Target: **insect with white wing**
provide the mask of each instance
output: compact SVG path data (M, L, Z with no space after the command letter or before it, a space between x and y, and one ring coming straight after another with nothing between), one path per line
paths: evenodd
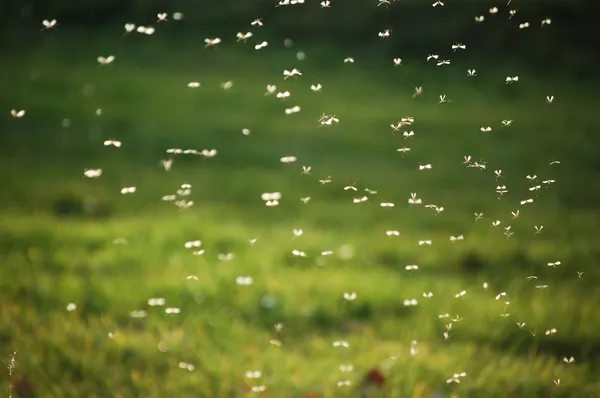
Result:
M254 46L255 50L259 50L267 46L268 44L268 42L266 41L262 41L264 42L259 43Z
M112 147L120 148L122 143L119 141L110 139L105 141L104 142L104 146L114 146Z
M384 38L389 37L391 33L391 29L385 29L385 30L378 33L378 35L380 38Z
M468 69L467 72L467 76L472 77L477 76L476 74L476 70L474 69Z
M397 66L401 66L402 63L402 59L400 58L394 58L393 61L394 65Z
M411 193L409 198L408 201L409 204L422 204L422 199L418 198L416 193Z
M446 95L441 95L439 96L440 100L438 103L439 104L443 103L447 103L451 102L450 100L446 100Z
M444 60L438 61L436 65L438 66L449 65L451 64L451 61L446 59L447 60Z
M322 88L322 85L319 83L315 85L311 85L311 87L310 87L313 92L320 92Z
M206 44L205 47L213 47L220 43L221 43L221 39L217 37L215 38L207 38L204 40Z
M167 16L169 15L166 13L158 13L157 16L157 23L168 21Z
M284 79L295 76L300 76L303 74L297 69L295 68L290 71L289 70L285 70L283 71Z
M554 96L546 96L546 101L548 104L552 104L554 99Z
M452 50L456 52L458 49L465 50L467 46L461 43L457 43L457 44L452 45Z
M42 23L43 26L42 31L44 30L48 30L56 26L57 26L57 20L55 19L51 19L53 20L43 20Z
M240 41L244 41L244 42L248 39L253 36L252 32L245 32L247 33L238 32L236 36L238 42Z
M101 64L102 65L107 65L111 63L115 60L115 56L111 55L110 55L106 57L102 56L97 57L97 62Z
M24 110L20 110L12 109L10 113L15 118L21 118L25 115L26 111Z
M322 1L320 4L322 8L330 8L331 6L331 2L328 0L324 0L326 1Z
M519 81L519 77L517 76L512 77L508 76L507 78L506 76L506 84L518 82Z

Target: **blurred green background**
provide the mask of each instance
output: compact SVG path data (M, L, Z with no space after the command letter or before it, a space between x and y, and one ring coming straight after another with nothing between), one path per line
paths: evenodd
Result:
M600 162L597 133L597 26L593 20L596 6L582 2L514 1L509 3L449 1L435 7L429 2L332 1L329 9L315 1L279 7L272 1L172 1L87 1L5 1L0 105L0 346L7 362L16 350L14 374L0 373L4 396L32 397L236 397L262 385L268 397L356 397L362 376L375 367L387 377L381 397L528 397L600 397L600 317L598 205ZM218 150L215 157L166 153L169 148ZM153 35L125 32L124 23L156 27ZM280 205L267 208L260 195L280 191ZM163 199L170 194L194 204L185 210ZM415 122L396 131L389 127L409 115ZM85 178L85 169L103 169L100 179ZM335 115L340 122L322 126L321 115ZM302 76L284 79L283 70L300 69ZM204 38L222 38L222 43L206 49ZM236 42L236 33L251 31L254 37ZM114 55L114 62L100 66L97 57ZM252 276L252 285L238 285L236 277ZM454 373L466 372L460 383L447 383ZM57 18L57 25L43 30L42 21ZM185 248L186 242L202 240L201 248ZM432 53L452 63L437 66ZM121 188L135 186L135 194L121 195ZM164 305L150 306L150 298L164 298ZM120 140L122 147L104 146L106 140ZM285 109L297 105L302 111L287 116ZM157 22L157 13L167 12L169 21ZM182 184L191 184L190 195L181 195ZM296 163L281 163L285 156L297 156ZM246 372L260 370L261 378L249 378ZM423 204L409 205L412 192ZM264 40L269 46L256 51L254 46ZM272 95L266 95L268 85L278 86ZM274 94L287 91L290 98L280 99ZM428 203L445 208L439 214ZM160 161L173 161L168 171ZM462 42L467 50L451 49ZM506 85L507 76L520 80ZM261 17L264 26L250 24ZM390 28L390 37L377 36ZM10 113L26 110L21 118Z

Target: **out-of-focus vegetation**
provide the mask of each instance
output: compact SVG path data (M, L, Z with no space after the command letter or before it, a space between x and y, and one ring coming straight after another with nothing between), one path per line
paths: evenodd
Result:
M343 52L332 45L302 39L288 47L273 39L265 50L254 51L254 39L234 44L235 29L215 48L204 48L203 37L176 36L172 20L151 37L133 33L122 38L121 26L103 29L108 33L74 35L66 25L40 34L39 42L3 57L0 128L0 205L0 340L6 356L17 350L14 395L42 397L238 397L254 386L265 385L265 397L291 397L314 392L330 397L356 396L355 387L369 368L381 368L386 377L384 397L431 397L434 392L463 397L592 397L600 394L597 377L600 355L598 265L598 139L594 137L596 81L581 83L559 74L542 77L523 61L508 59L504 63L478 62L469 45L465 55L443 48L452 64L440 67L422 57L403 59L403 66L394 67L389 51L374 44L369 51ZM182 184L191 184L191 207L183 211L161 197L175 194ZM168 148L217 149L216 157L165 153ZM265 207L261 193L282 192L279 206ZM270 83L292 95L284 100L265 94ZM390 125L410 115L415 123L393 132ZM283 69L300 68L301 77L283 80ZM340 123L322 126L318 117L335 114ZM99 179L84 178L84 169L103 169ZM115 55L113 64L99 66L96 57ZM468 373L459 384L446 381L460 371ZM261 369L262 378L247 379L244 372ZM102 145L109 138L123 143L119 149ZM150 298L165 298L164 306L148 306ZM11 117L10 109L26 109L23 118ZM202 248L186 248L184 243L201 239ZM252 285L236 284L239 277L252 276ZM299 105L301 112L286 116L284 109ZM174 159L169 172L161 166L161 159ZM136 186L135 194L121 195L122 187ZM519 75L519 83L505 84L506 77ZM424 203L408 205L412 192ZM281 163L284 156L297 156L296 163ZM341 372L341 364L353 364L353 372ZM477 76L467 77L466 69L477 68ZM413 98L414 87L423 86L423 93ZM509 192L501 195L494 191L504 184ZM165 308L179 308L179 314L165 314ZM369 199L360 205L352 201L365 195ZM334 347L335 342L346 341L350 347ZM428 203L443 207L439 215ZM310 91L319 82L323 92ZM355 301L343 296L355 291ZM353 385L337 387L345 379ZM8 371L0 376L8 384Z

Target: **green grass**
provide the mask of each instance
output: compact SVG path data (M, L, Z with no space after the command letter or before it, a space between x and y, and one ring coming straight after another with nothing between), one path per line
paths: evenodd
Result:
M600 310L597 187L592 184L598 173L592 89L559 80L541 81L525 69L477 66L480 77L468 78L459 60L445 71L415 59L396 69L386 59L370 59L350 65L324 47L305 46L306 61L295 60L295 50L271 49L261 57L247 48L224 46L216 50L107 39L76 47L76 40L65 38L1 61L8 71L0 98L0 109L26 108L26 117L18 120L3 115L1 144L0 289L0 335L6 356L18 349L15 379L27 379L40 397L101 397L240 396L244 390L244 372L262 369L263 379L245 384L266 384L268 397L289 397L315 390L329 397L346 396L335 382L349 378L355 385L369 368L380 367L388 377L383 397L430 397L435 390L462 397L591 397L600 394L596 373L600 364ZM169 173L158 165L170 147L219 150L215 159L178 155ZM159 198L175 192L183 182L192 184L193 207L182 212ZM415 117L413 140L391 133L389 125L408 115ZM352 204L352 198L364 194L342 190L350 184L379 191L363 204ZM527 174L557 180L537 193L528 192ZM445 209L443 213L406 204L411 192ZM147 305L150 297L165 297L168 306L182 309L177 316ZM259 198L262 192L281 191L280 206L268 209ZM267 83L293 94L285 101L263 96ZM195 257L183 243L200 238L207 253ZM464 155L489 162L484 172L462 164ZM318 128L321 113L337 114L340 125ZM117 57L113 66L97 67L95 57L113 52ZM465 319L453 323L449 338L444 339L445 312ZM84 168L104 168L98 181L83 178ZM283 81L282 70L297 67L304 76ZM122 149L104 148L101 142L111 137L123 141ZM453 372L468 372L461 384L445 384ZM249 275L255 280L251 286L236 286L235 277ZM353 363L357 371L348 375L337 370L340 364ZM297 164L285 165L278 160L285 155L297 155ZM298 103L303 110L287 117L282 110ZM519 84L504 85L505 76L520 74ZM135 195L121 196L121 187L136 185ZM506 184L510 192L499 199L494 189ZM147 318L133 319L130 311L148 310ZM344 301L343 292L358 292L356 302ZM409 355L411 340L419 340L417 356ZM350 348L333 348L334 340L348 340ZM410 98L417 84L425 88L423 96ZM234 253L232 261L218 261L218 253ZM193 372L177 368L180 361L195 365ZM323 93L312 93L308 86L321 82ZM196 91L185 87L193 79L203 84ZM446 94L452 103L437 105L439 94ZM234 87L225 93L219 83L232 80ZM100 210L90 213L83 209L92 200ZM417 307L405 307L404 299L418 298ZM301 175L301 165L312 165L312 175ZM466 240L451 244L449 236L463 234ZM418 164L432 163L432 171L417 171ZM521 208L519 200L534 197L534 204ZM400 237L385 237L385 230L401 230ZM506 239L502 227L512 225L513 237ZM293 249L306 251L307 258L292 257ZM94 84L94 95L84 95L85 84ZM396 202L393 209L379 207L381 201ZM478 127L492 125L492 133L481 134ZM405 271L406 264L419 264L419 271ZM502 119L514 119L512 127L501 127ZM496 181L494 170L502 168L504 179ZM305 235L293 238L292 229L302 228ZM395 149L406 146L413 150L403 156ZM555 95L555 104L545 104L545 95ZM534 235L534 225L544 225L543 234ZM434 241L431 247L416 244L425 238ZM561 260L559 268L546 267L547 262ZM509 212L521 209L520 217L513 221ZM484 212L484 220L475 222L474 212ZM281 322L285 328L278 334L272 325ZM571 365L561 361L564 356L577 358ZM328 258L318 255L327 249L336 253ZM329 176L333 181L325 186L317 181ZM67 303L77 303L77 310L67 312ZM503 222L499 228L490 227L496 218ZM311 195L308 205L299 199Z

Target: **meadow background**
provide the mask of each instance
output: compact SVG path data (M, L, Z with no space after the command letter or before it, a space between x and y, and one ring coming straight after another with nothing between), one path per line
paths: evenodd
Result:
M376 367L387 377L381 397L549 397L600 397L600 268L599 204L600 140L597 135L598 35L594 5L576 1L448 2L433 8L430 2L332 1L329 9L316 2L278 7L272 1L147 1L7 1L3 15L0 96L0 344L7 366L16 350L14 373L1 372L2 395L18 397L242 397L253 387L264 385L266 397L356 397L363 374ZM177 193L182 184L191 184L192 207L182 210L160 198ZM167 154L168 148L217 149L216 157ZM156 27L155 34L124 33L125 22ZM280 205L267 208L260 196L265 192L281 192ZM292 95L284 100L264 94L269 83ZM201 239L204 255L193 255L184 243ZM394 133L389 125L414 116L414 124ZM452 61L440 67L425 58L431 53ZM320 115L336 115L340 123L321 126ZM284 79L283 69L299 68L303 76ZM84 169L103 169L99 179L84 178ZM115 62L101 67L95 59L114 54ZM206 37L220 37L223 43L205 49ZM41 20L55 18L59 25L44 31ZM463 157L468 156L487 168L468 167ZM235 284L240 275L254 278L249 286ZM236 42L236 32L255 34L245 42ZM460 383L447 383L454 373L466 372ZM412 192L424 201L422 205L407 204ZM284 109L299 104L301 112L286 116ZM149 306L150 298L165 298L164 306ZM137 190L133 195L121 195L120 190L133 185ZM121 148L103 146L110 139L122 141ZM169 21L157 23L158 12L167 12ZM27 111L21 119L11 116L11 109ZM261 378L248 378L245 372L261 370ZM258 51L253 46L265 39L270 45ZM467 44L466 51L452 51L455 43ZM297 156L296 163L281 163L284 156ZM440 215L424 204L444 206ZM322 83L322 92L312 92L309 85ZM263 18L263 27L249 25L255 18ZM520 76L518 83L506 84L506 77ZM495 193L498 185L506 185L508 194ZM174 159L168 172L160 160ZM416 86L423 86L423 94L412 98ZM402 131L414 131L414 138L404 139ZM166 314L165 308L179 308L179 314ZM400 236L386 236L387 230L399 230ZM173 12L183 12L183 20L174 20ZM452 102L438 104L440 94ZM391 28L390 38L377 36ZM352 201L367 195L365 204ZM355 291L355 301L343 298Z

